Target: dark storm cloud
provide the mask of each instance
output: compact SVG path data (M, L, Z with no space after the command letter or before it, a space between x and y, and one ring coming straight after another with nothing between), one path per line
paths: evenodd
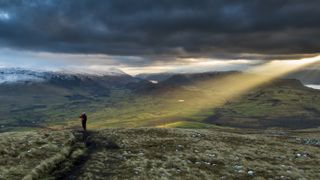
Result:
M258 56L263 59L267 58L300 56L299 54L306 54L319 53L320 45L320 1L316 0L305 1L299 0L232 0L228 1L222 0L160 0L156 1L138 0L0 0L0 46L35 51L43 51L67 53L94 53L116 55L149 56L155 59L167 59L171 57L211 57L228 58L247 57L255 58L253 54L263 54Z

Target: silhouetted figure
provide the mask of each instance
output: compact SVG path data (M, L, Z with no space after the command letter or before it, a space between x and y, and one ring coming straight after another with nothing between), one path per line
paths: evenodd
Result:
M86 132L86 130L87 116L85 112L84 113L83 112L79 118L81 118L81 120L82 126L84 131Z

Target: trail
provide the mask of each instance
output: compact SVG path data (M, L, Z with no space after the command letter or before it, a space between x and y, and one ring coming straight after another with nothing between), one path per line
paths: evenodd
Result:
M71 170L61 175L57 179L73 180L84 179L112 179L112 177L120 172L119 167L123 161L119 158L120 148L110 140L107 140L103 142L97 142L97 136L96 132L91 131L86 134L80 131L75 131L73 132L78 142L82 143L86 146L87 150L86 154L75 163Z

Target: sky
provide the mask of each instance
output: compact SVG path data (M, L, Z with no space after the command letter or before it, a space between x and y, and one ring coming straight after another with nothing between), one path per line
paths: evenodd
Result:
M304 1L300 0L202 0L163 0L155 1L139 0L135 1L129 0L0 0L0 67L26 67L44 69L63 69L74 68L100 70L116 67L131 74L160 72L167 71L187 72L217 70L242 70L252 66L274 60L301 59L320 55L320 21L319 0Z

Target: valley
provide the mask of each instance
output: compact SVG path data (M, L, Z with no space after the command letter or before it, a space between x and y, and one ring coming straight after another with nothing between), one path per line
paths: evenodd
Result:
M216 88L215 84L219 85L219 80L226 77L231 77L241 72L221 72L193 74L186 75L180 74L167 76L157 84L151 83L146 77L146 80L133 77L125 74L118 76L66 75L61 74L57 75L53 74L45 82L34 82L6 83L0 85L1 99L0 113L1 111L0 123L2 132L20 129L29 129L47 127L58 129L72 128L79 125L78 115L85 111L89 116L90 121L89 127L95 129L107 127L152 127L156 126L163 127L205 127L209 128L213 125L252 128L286 128L293 129L318 127L320 123L320 96L317 90L306 88L297 80L281 79L262 85L234 98L226 99L224 91Z

